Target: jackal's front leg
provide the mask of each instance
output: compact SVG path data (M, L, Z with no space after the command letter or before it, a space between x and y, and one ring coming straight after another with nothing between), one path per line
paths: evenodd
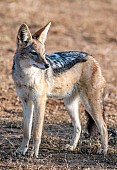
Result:
M44 117L45 108L46 100L46 95L43 95L38 98L40 99L36 99L34 102L34 122L33 137L33 145L31 157L32 156L38 157L39 145L40 147L41 139L42 131L43 127Z
M69 114L72 121L72 123L74 127L74 133L71 141L70 144L67 144L66 147L67 148L71 150L74 150L76 148L78 141L80 137L81 130L81 126L79 116L79 110L80 98L77 96L78 97L70 96L68 98L64 99L64 102L67 110Z
M26 152L28 148L29 142L31 135L32 124L33 112L33 105L32 101L31 101L28 99L22 99L21 102L22 100L23 110L23 140L20 148L17 149L17 153L18 152L24 155L25 155Z

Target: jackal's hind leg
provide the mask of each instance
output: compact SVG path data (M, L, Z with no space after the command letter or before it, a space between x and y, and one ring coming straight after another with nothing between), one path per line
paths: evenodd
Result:
M71 150L74 150L76 148L78 141L80 137L81 130L81 126L79 116L79 102L80 104L79 99L80 101L79 97L73 98L71 95L71 97L64 99L64 102L67 110L72 121L72 123L74 127L74 133L71 141L70 144L67 144L66 147L67 148Z
M28 148L29 142L31 135L32 124L33 114L33 105L32 101L28 100L24 100L23 98L22 102L23 108L23 140L20 148L17 149L17 153L18 152L22 154L25 155L26 152Z
M98 149L98 153L99 153L103 152L105 156L107 154L108 146L108 136L107 127L105 122L103 118L102 109L103 109L102 104L102 94L100 90L101 89L96 89L96 90L95 92L92 88L92 91L90 91L91 94L87 96L86 94L82 94L81 97L83 103L86 109L93 119L97 126L101 137L101 148Z

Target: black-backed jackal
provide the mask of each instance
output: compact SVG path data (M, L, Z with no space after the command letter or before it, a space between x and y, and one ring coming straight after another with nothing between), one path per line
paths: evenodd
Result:
M81 126L79 118L79 106L80 100L87 111L93 119L99 130L101 137L101 142L102 144L99 152L107 153L108 145L108 138L107 127L104 121L102 114L102 97L103 89L105 86L105 81L102 75L100 67L97 61L91 56L86 53L75 51L62 52L58 52L48 55L46 54L45 49L45 42L51 22L38 31L32 36L27 25L23 24L20 26L17 38L17 49L14 58L14 62L12 71L13 77L14 82L17 93L22 103L23 109L24 118L23 125L23 140L21 146L18 150L21 153L25 155L26 151L27 151L31 134L33 115L33 111L34 113L33 142L32 155L37 157L39 148L41 142L41 138L44 119L45 108L47 97L52 97L60 99L63 99L67 110L72 120L74 128L74 132L72 140L70 144L67 144L66 148L72 150L76 148L80 136L81 130Z

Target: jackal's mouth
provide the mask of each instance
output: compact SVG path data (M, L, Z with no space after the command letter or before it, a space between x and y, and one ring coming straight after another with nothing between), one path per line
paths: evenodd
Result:
M34 67L39 68L36 64L33 64Z
M43 64L33 64L34 67L39 68L44 70L48 68L49 68L49 64L41 65Z

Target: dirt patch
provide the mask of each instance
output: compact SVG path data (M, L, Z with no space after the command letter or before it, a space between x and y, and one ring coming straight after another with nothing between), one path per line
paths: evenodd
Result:
M117 55L117 21L116 23L117 15L117 0L105 0L101 1L89 0L80 1L76 0L66 0L62 1L52 0L39 0L26 0L22 1L7 0L5 1L1 0L0 3L0 127L1 125L0 134L0 169L5 170L14 169L25 170L32 169L86 169L90 170L99 169L97 170L106 169L116 169L117 155L116 133L117 123ZM82 107L81 110L81 120L83 129L82 134L75 152L70 152L64 149L65 145L69 140L73 131L70 119L66 111L62 101L57 101L49 100L46 109L44 129L43 133L41 147L40 145L39 159L33 159L29 157L30 150L25 157L16 154L15 151L20 144L22 139L22 109L18 98L17 98L11 74L13 57L15 51L17 31L20 25L25 22L29 25L32 33L33 33L50 21L52 21L52 25L48 37L46 44L47 53L58 51L73 50L85 51L94 56L99 62L102 68L103 74L107 82L105 104L105 108L106 120L108 125L109 139L109 152L108 156L98 155L96 153L97 146L99 145L99 141L97 137L92 137L90 140L87 136L87 132L85 128L86 124L86 118Z

